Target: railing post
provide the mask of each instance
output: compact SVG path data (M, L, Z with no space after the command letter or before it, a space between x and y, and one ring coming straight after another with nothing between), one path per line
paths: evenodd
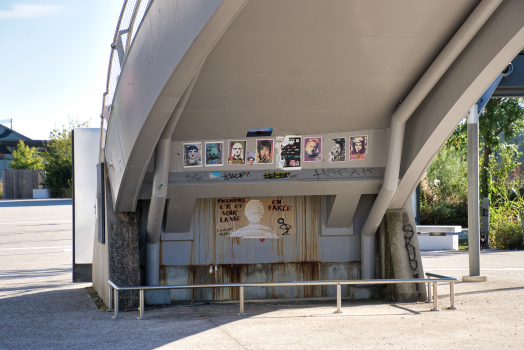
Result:
M343 311L341 309L341 284L339 283L338 282L336 286L337 294L337 310L333 313L337 314L339 313L343 313Z
M240 311L238 315L241 316L245 316L246 314L244 311L244 288L245 287L241 286L239 288L239 295L240 307Z
M454 282L452 281L450 281L450 307L447 309L451 309L453 310L458 308L453 304L455 304L454 301Z
M143 320L147 319L144 317L144 290L142 289L140 289L140 298L139 315L138 320Z
M430 282L427 283L428 297L428 302L433 302L432 289L432 283Z
M118 312L119 307L118 298L119 293L117 289L115 289L114 292L114 316L111 317L114 319L119 319Z
M109 283L109 297L108 295L109 301L109 306L108 311L113 311L113 288Z
M437 287L437 283L435 282L433 282L433 309L430 310L433 311L440 311L440 309L438 307L438 300Z

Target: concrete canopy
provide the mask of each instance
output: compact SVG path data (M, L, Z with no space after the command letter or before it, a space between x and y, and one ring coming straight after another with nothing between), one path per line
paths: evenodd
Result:
M367 130L387 129L398 103L407 96L413 87L478 4L480 0L350 0L154 0L146 14L126 60L115 95L107 134L106 151L116 211L134 211L146 173L160 135L188 86L193 82L194 86L173 133L172 142L207 139L243 138L249 128L273 127L275 135L297 134L302 135ZM474 81L476 87L461 102L469 107L506 64L515 56L519 40L515 33L524 26L523 19L505 24L504 15L498 14L490 21L501 36L489 39L498 41L498 46L491 51L503 50L494 64L492 59L480 60L472 74L484 73L484 79ZM416 145L408 139L403 156L403 171L409 181L402 183L392 205L402 206L424 168L448 135L435 138L430 148L417 156L417 152L434 132L424 124L410 131L417 133L420 127L425 134ZM497 12L515 16L522 12L520 0L505 0ZM446 133L461 120L456 116L459 110L444 122ZM463 97L466 85L453 90L453 98ZM435 118L442 120L445 110ZM424 166L411 166L416 161ZM490 46L477 39L479 45Z

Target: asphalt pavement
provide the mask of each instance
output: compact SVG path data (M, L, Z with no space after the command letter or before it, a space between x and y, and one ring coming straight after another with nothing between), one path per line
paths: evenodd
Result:
M438 286L440 312L431 312L432 303L398 303L382 300L342 300L343 314L334 314L336 303L335 299L247 301L245 305L246 316L238 316L238 302L188 303L145 309L146 320L137 321L138 311L121 312L122 319L112 320L110 312L100 312L86 292L89 283L71 283L72 239L71 200L0 200L0 349L191 349L195 348L224 349L302 349L316 348L337 349L401 349L424 348L477 349L524 348L524 251L485 251L481 253L481 268L488 281L480 283L460 282L455 285L457 310L449 310L449 284L442 284ZM424 270L460 278L468 273L468 253L463 251L422 252Z

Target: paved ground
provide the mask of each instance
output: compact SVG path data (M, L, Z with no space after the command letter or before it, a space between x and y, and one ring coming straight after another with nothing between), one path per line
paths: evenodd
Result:
M381 348L393 349L436 348L467 349L524 348L524 251L494 251L481 253L482 272L489 277L486 283L456 283L456 304L460 309L453 311L444 309L449 305L449 285L439 286L439 304L442 312L430 312L431 303L408 303L343 301L344 314L334 315L335 300L293 301L267 301L246 303L247 317L237 317L238 303L228 303L182 305L146 310L147 321L136 321L138 312L121 313L123 320L111 320L111 313L98 311L85 291L86 284L71 284L71 200L9 201L0 201L0 349L144 349L167 348L251 349L356 348L372 349ZM468 257L466 252L423 252L424 270L459 277L467 275Z

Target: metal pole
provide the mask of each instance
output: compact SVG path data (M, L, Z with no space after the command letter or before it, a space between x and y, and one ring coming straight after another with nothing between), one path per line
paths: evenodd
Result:
M144 316L144 290L142 289L140 289L140 304L139 308L140 314L138 318L136 318L140 320L144 320L146 319Z
M432 292L431 287L431 282L429 282L427 283L428 297L428 302L433 302Z
M480 276L480 244L479 221L479 143L478 106L476 103L470 110L467 120L468 164L468 234L469 256L469 270L470 276Z
M113 288L110 284L109 286L109 307L108 311L113 311Z
M450 307L447 309L457 309L454 304L454 282L450 282Z
M433 282L433 309L430 310L433 311L440 311L440 309L438 307L438 300L437 287L437 283L435 282Z
M119 305L118 302L118 295L119 293L117 289L115 289L114 292L114 316L111 317L114 319L118 319L120 318L118 314Z
M240 307L240 311L238 315L241 316L245 316L246 314L244 311L244 290L243 286L240 286L239 289L239 295Z
M337 294L337 310L333 313L337 314L339 313L343 313L343 311L341 309L341 284L339 283L338 282L336 286Z

